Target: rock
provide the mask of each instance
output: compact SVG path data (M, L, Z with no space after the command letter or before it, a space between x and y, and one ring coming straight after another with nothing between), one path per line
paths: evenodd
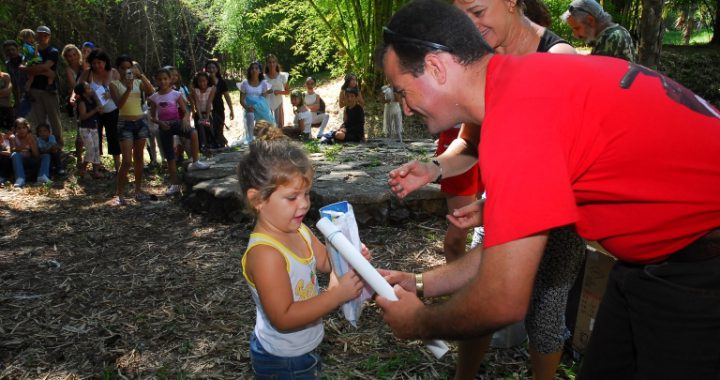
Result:
M362 144L322 146L323 152L308 154L316 169L314 184L310 194L312 207L306 223L313 223L319 217L318 210L321 206L347 199L353 206L358 224L363 225L381 225L446 215L446 198L439 190L439 185L426 185L403 200L396 198L389 189L387 182L389 171L413 159L432 157L436 145L430 140L409 141L404 145L379 139ZM248 148L244 146L235 151L219 153L206 161L212 166L209 170L186 172L184 180L192 189L192 193L185 198L185 204L191 209L219 220L234 221L247 221L249 217L242 213L242 204L235 169L243 151ZM333 154L324 154L329 148Z

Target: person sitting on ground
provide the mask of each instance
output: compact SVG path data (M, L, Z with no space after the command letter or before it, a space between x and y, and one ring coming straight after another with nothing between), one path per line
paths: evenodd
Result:
M39 53L35 40L36 36L34 31L30 29L24 29L19 32L18 39L22 45L21 48L21 53L25 59L25 66L28 67L39 64L43 62L42 58ZM29 91L35 75L44 75L48 78L47 83L48 89L53 88L55 77L55 72L48 68L39 73L28 76L25 91Z
M36 127L37 139L37 145L41 154L46 154L50 155L50 174L54 173L60 176L64 176L66 173L62 162L61 155L62 148L58 144L55 138L51 133L49 124L41 124Z
M200 149L204 151L211 146L211 142L214 141L214 132L212 126L211 120L213 113L213 100L216 95L216 88L210 84L212 83L208 72L201 71L196 73L192 81L191 105L194 124L199 135Z
M340 129L335 132L334 137L335 140L341 142L361 142L365 140L364 126L365 118L363 107L358 103L359 97L359 92L357 88L350 87L345 91L346 107L344 111L344 122Z
M283 127L283 132L290 137L299 137L305 139L309 139L311 135L312 119L312 115L308 108L304 104L303 99L304 97L302 92L298 91L292 91L290 98L291 102L294 108L295 117L292 126Z
M190 115L186 111L186 104L180 92L172 89L170 70L163 68L158 70L155 77L158 85L158 91L151 95L148 99L152 121L159 125L161 147L168 165L168 172L170 176L170 184L165 195L173 195L181 191L177 177L177 171L173 139L175 135L190 139L192 143L192 156L193 162L189 164L188 170L204 170L210 167L199 160L199 145L197 133L194 128L190 127L189 119Z
M312 124L314 125L320 123L316 137L320 140L328 123L330 118L325 109L325 103L318 93L317 95L314 90L315 88L316 82L312 77L308 77L305 82L305 86L307 91L304 96L303 102L312 114L313 115Z
M83 178L87 172L87 165L92 164L93 170L90 175L95 179L102 178L102 174L100 172L101 166L99 146L101 142L98 133L98 124L99 116L103 113L103 109L91 85L84 81L80 81L75 87L75 92L78 96L77 103L79 123L79 134L85 149L85 153L81 163L78 164L78 177Z
M9 178L13 175L11 155L12 153L11 146L11 140L12 134L11 129L4 126L0 124L0 188L4 187Z
M351 88L357 89L358 93L356 103L364 107L364 101L357 76L352 73L345 75L343 86L342 84L338 98L338 104L341 109L347 106L346 91Z
M627 29L612 21L612 16L604 10L600 4L593 0L574 0L569 6L566 12L560 17L571 27L574 37L593 45L591 55L598 55L614 57L634 62L636 58L635 47L631 36Z
M15 132L10 140L12 153L11 156L15 178L14 186L20 188L25 186L26 182L26 168L33 170L39 167L36 182L43 184L49 182L50 155L46 154L41 154L38 149L37 142L34 136L31 132L31 126L27 119L23 118L18 118L15 122Z

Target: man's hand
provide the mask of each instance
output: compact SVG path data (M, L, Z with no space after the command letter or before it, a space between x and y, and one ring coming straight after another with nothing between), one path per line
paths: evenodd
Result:
M389 173L389 179L388 183L392 192L400 198L404 198L412 192L429 183L434 180L432 171L427 164L416 160L414 160L395 169ZM434 174L437 176L438 172Z
M383 318L393 332L398 338L405 339L419 338L421 329L418 325L418 320L417 316L419 311L424 308L424 304L415 296L414 292L409 292L403 289L399 286L394 286L395 293L399 299L398 301L391 301L379 295L376 299L378 306L384 310Z
M447 215L447 218L452 224L461 229L471 228L483 225L483 215L482 215L484 203L481 199L453 211Z
M415 277L413 273L405 272L383 269L377 268L378 271L389 284L394 285L398 285L404 289L411 292L415 292L416 285L415 282Z

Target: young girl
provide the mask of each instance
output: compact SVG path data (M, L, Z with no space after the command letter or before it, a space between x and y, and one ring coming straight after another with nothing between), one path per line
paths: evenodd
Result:
M49 177L50 157L48 154L40 154L35 137L32 135L29 122L24 118L18 118L15 122L15 133L10 140L12 153L11 156L15 178L14 187L24 187L26 183L25 167L37 167L39 162L39 171L37 177L37 183L45 183L50 181Z
M346 75L338 97L338 103L340 108L346 107L347 105L346 91L350 88L358 89L357 103L364 108L364 99L360 90L360 86L356 75L351 73Z
M84 81L80 81L75 87L74 91L78 96L77 105L80 124L79 133L85 148L85 153L81 165L78 165L79 168L78 177L84 177L86 173L88 163L92 164L93 171L91 172L91 176L96 179L103 177L99 171L101 166L99 147L100 143L98 131L98 123L99 117L103 112L103 107L100 105L95 93L90 84Z
M313 176L313 167L301 147L286 139L265 141L256 139L238 165L239 181L248 209L256 215L256 223L242 261L243 273L256 305L256 324L250 339L250 354L252 366L257 377L272 376L276 378L320 378L320 358L314 351L324 336L322 316L331 312L343 303L360 295L364 284L354 272L347 272L339 281L331 279L328 290L320 294L316 271L328 272L332 269L326 248L302 222L310 207L309 193Z
M179 71L176 67L168 65L164 67L170 71L172 88L180 92L186 104L186 108L185 110L187 115L192 115L192 110L190 92L189 88L184 84L181 73ZM190 140L182 138L179 136L174 136L173 143L176 154L176 161L182 161L186 151L188 156L192 156L192 144ZM182 119L189 121L189 119Z
M133 165L135 181L135 201L142 201L150 199L149 195L142 191L145 143L149 133L142 107L142 96L148 97L154 93L154 88L148 79L141 71L139 65L126 55L121 55L116 60L116 65L122 74L122 80L111 81L110 92L113 100L119 109L119 117L117 128L122 157L120 168L116 177L116 191L117 197L114 202L115 205L125 205L125 186L128 180L127 176L130 166Z
M192 143L192 154L193 162L188 166L188 170L199 170L208 169L207 165L199 161L199 145L196 130L189 126L189 116L186 112L186 103L181 93L172 88L171 75L169 70L162 68L157 71L155 79L158 85L158 91L149 97L151 121L159 125L161 147L168 164L168 172L170 176L170 184L165 195L172 195L181 191L177 177L177 171L173 139L175 135L190 139Z
M309 110L304 104L303 97L303 93L298 91L293 91L290 97L294 109L295 117L292 126L283 127L283 133L291 137L301 137L307 139L311 135L312 119L312 115Z
M274 118L266 101L264 96L273 93L272 87L265 79L258 62L252 62L247 70L246 77L239 86L240 92L240 102L245 111L245 122L246 140L249 144L252 140L253 131L256 120L266 120L274 123Z
M210 122L213 106L213 100L215 96L215 87L210 85L210 75L206 72L201 71L196 73L192 81L193 87L191 95L191 104L194 122L199 134L201 149L207 149L214 141L214 135L212 125Z

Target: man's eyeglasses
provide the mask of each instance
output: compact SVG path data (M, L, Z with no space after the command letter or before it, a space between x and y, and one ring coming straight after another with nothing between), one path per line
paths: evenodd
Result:
M448 52L452 52L452 49L450 47L440 44L432 42L409 37L404 36L393 31L386 27L383 27L383 34L386 40L390 42L401 43L405 43L419 45L430 48L434 50L438 50Z

